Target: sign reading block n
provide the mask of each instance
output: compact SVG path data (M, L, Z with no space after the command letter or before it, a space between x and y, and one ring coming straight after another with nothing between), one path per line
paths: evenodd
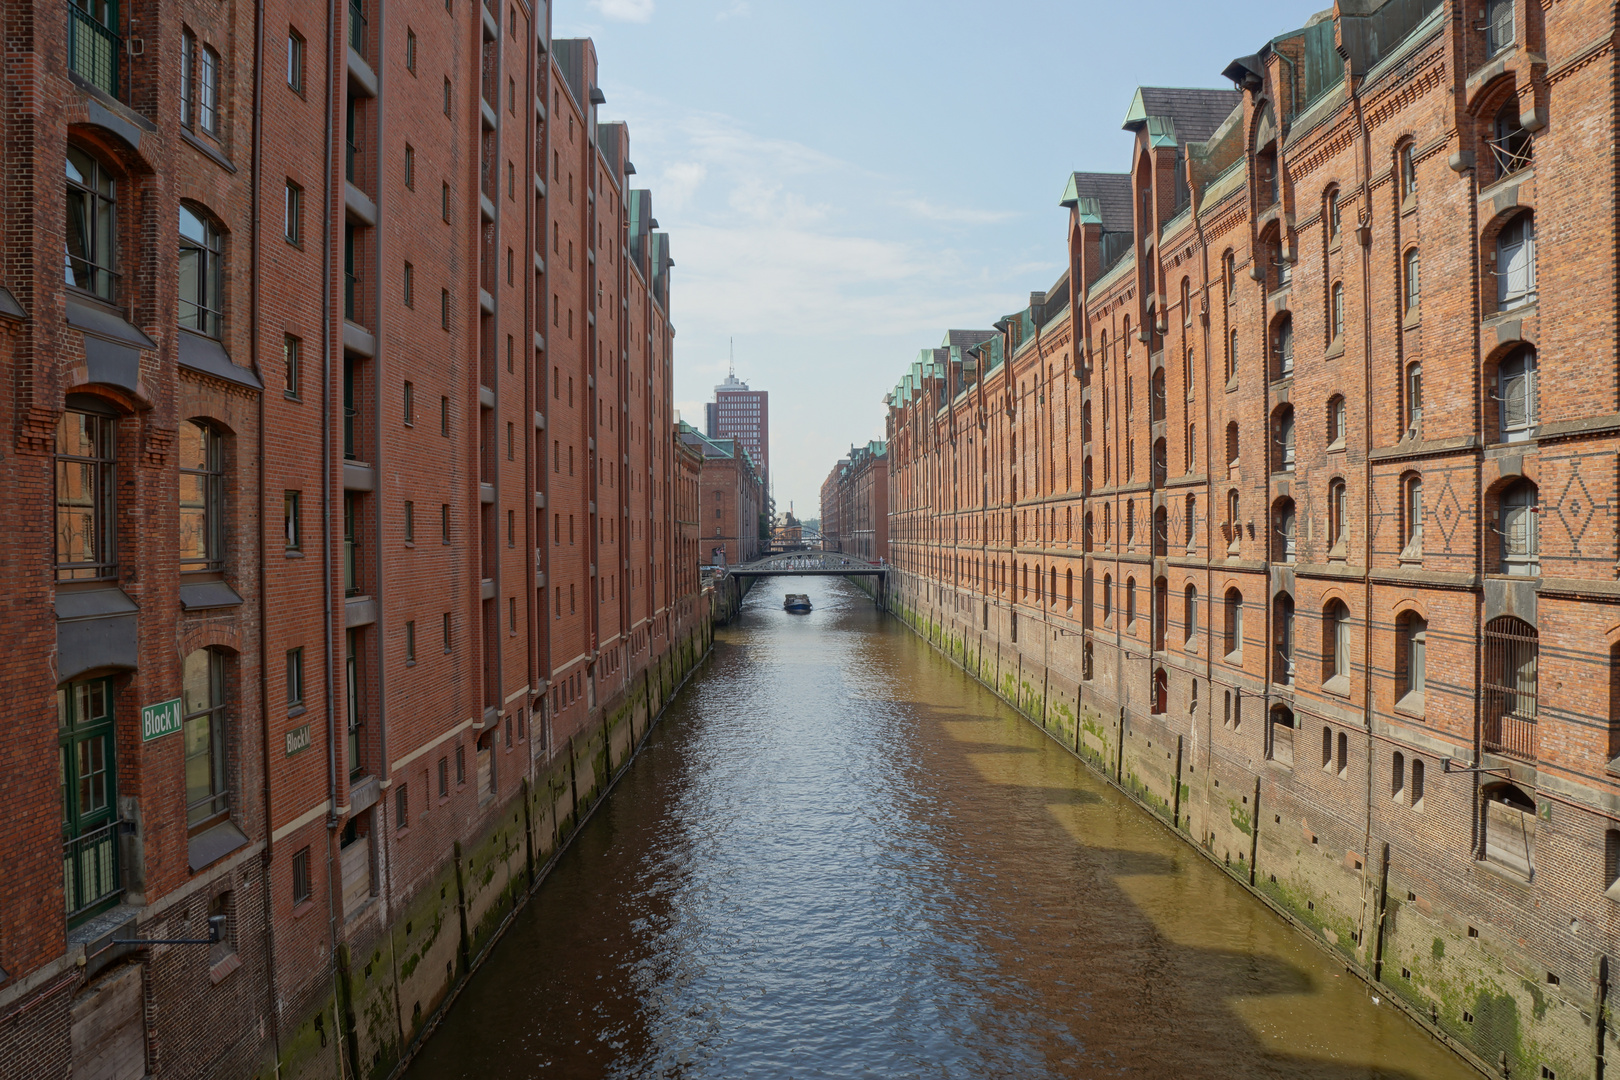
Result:
M180 699L176 698L164 702L143 706L141 721L142 738L143 742L152 740L181 731L181 716Z

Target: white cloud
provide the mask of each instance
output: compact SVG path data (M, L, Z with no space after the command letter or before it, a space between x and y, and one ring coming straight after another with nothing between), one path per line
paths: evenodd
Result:
M897 201L897 205L920 218L942 224L973 225L989 225L1007 222L1018 216L1016 212L979 210L945 205L921 198L904 198Z
M622 21L644 23L650 20L654 10L654 0L590 0L590 6L609 18Z

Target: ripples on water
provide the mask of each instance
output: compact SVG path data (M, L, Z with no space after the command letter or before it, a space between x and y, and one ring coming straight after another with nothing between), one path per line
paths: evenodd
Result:
M638 761L567 852L412 1065L412 1078L849 1077L1473 1077L1471 1072L1168 833L1093 777L1078 762L841 581L795 579L816 605L809 616L782 613L779 583L764 581L654 733Z

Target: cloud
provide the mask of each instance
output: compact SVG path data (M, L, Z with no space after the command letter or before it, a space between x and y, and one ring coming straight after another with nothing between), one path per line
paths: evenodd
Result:
M973 225L988 225L1004 223L1019 216L1016 212L979 210L945 205L921 198L904 198L897 201L897 205L920 218L942 224Z
M649 21L654 11L654 0L590 0L590 6L609 18L621 21L643 23Z

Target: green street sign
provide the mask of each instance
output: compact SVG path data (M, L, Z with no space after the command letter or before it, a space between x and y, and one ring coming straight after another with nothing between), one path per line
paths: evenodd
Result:
M143 706L141 721L142 738L143 742L151 741L161 737L179 732L182 726L181 717L180 699L176 698L164 702Z
M309 748L312 742L310 725L306 723L285 733L285 756L292 756Z

